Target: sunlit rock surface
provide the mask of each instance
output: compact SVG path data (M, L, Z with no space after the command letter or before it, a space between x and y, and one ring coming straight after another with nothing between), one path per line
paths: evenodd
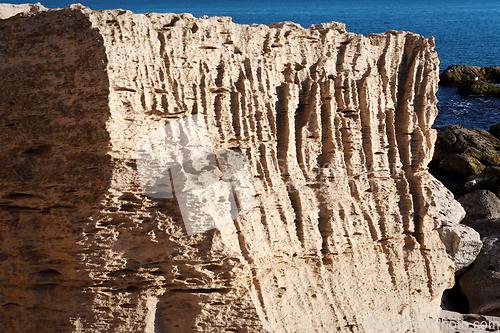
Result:
M329 23L304 28L288 22L267 26L234 24L228 17L194 18L188 14L134 14L125 10L95 11L77 6L0 20L0 119L2 146L0 233L0 331L7 332L368 332L380 321L405 319L416 321L439 317L442 290L452 286L454 270L435 229L433 203L427 166L433 154L438 62L433 39L396 31L366 36L346 32L343 23Z
M0 3L0 19L4 19L20 14L25 15L35 14L48 9L42 5L39 2L34 4L16 4Z

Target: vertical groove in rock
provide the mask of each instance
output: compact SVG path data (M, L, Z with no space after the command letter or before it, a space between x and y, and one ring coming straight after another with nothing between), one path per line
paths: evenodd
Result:
M437 62L433 40L402 31L366 36L345 32L343 25L335 22L303 28L290 22L244 26L223 17L197 19L188 14L135 14L120 10L94 12L79 6L0 21L5 39L0 40L0 70L5 73L0 92L0 111L5 145L0 214L3 219L0 252L3 285L0 294L9 306L0 308L0 322L6 332L19 330L12 318L21 318L27 323L45 322L39 333L55 326L89 332L178 332L267 332L316 331L366 332L365 320L422 320L439 315L439 294L450 285L453 271L433 226L427 167L436 137L431 127L436 114ZM212 229L190 235L185 216L201 214L183 207L197 201L178 186L183 171L207 160L214 160L218 180L207 185L206 207L216 207L220 200L231 207L228 221L221 210ZM162 181L168 197L152 196L141 178L142 148L154 155L149 172ZM229 190L208 191L224 181L231 183ZM160 171L153 168L174 158L177 162ZM50 303L44 288L49 288L57 301ZM249 171L244 181L236 182L243 169ZM19 238L25 242L17 247L8 247ZM224 155L242 158L225 162ZM236 169L225 173L225 163Z

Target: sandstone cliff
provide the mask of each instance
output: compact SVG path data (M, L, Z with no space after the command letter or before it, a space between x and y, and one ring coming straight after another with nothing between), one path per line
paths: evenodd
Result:
M38 13L47 9L39 2L34 4L22 4L18 5L5 3L0 3L0 19L5 19L14 16L18 14L26 15Z
M441 293L452 284L454 269L434 228L428 164L432 156L435 134L431 127L437 113L435 93L438 80L438 62L433 39L396 31L366 36L348 33L340 22L303 27L287 22L270 25L237 25L228 17L194 18L187 14L134 14L125 10L93 11L77 5L34 15L0 20L0 136L2 140L0 254L0 331L9 332L371 332L377 321L406 319L415 321L438 317ZM171 183L173 187L163 193L159 186Z

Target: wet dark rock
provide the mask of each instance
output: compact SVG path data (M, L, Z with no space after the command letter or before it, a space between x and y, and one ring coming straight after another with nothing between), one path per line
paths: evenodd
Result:
M500 97L500 86L496 84L486 82L479 80L472 80L468 81L457 83L458 93L465 96L476 95L493 96Z

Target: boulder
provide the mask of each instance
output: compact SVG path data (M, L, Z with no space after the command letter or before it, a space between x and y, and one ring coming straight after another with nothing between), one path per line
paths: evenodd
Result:
M482 67L475 66L461 65L451 65L444 70L439 76L440 81L439 82L440 85L446 85L444 86L454 85L459 82L470 80L478 77L484 78L486 73Z
M499 96L500 96L500 87L499 85L486 82L479 80L471 80L469 81L461 82L457 84L458 92L459 94L467 96L472 95Z
M466 155L456 154L446 156L440 163L438 167L444 170L453 172L461 174L467 176L480 174L484 170L485 166L475 158Z
M462 223L466 223L477 220L491 219L496 218L500 218L500 199L492 192L488 190L478 190L467 194L462 197L458 200L466 211L466 215Z
M454 224L450 225L445 225L438 229L438 231L449 256L455 262L455 271L457 275L460 275L469 265L473 263L480 251L482 246L479 234L472 228L462 224Z
M439 163L449 156L456 154L467 156L474 158L482 164L490 166L493 165L500 165L500 140L485 130L470 129L457 125L448 125L437 129L437 137L433 161ZM467 163L471 163L479 168L481 166L476 162L471 160ZM445 162L445 165L450 164Z
M436 228L446 225L458 224L462 221L466 214L466 212L462 206L454 197L453 193L444 186L439 180L432 176L431 189L435 207L436 205L436 211L433 217L435 224Z
M460 284L462 292L467 298L469 302L470 312L480 314L496 316L500 316L500 219L491 219L489 220L475 221L468 224L473 228L481 235L483 246L479 254L474 262L463 275L460 280Z
M433 177L431 184L431 189L433 194L436 211L433 217L439 234L449 256L455 262L455 270L456 274L461 274L465 268L473 262L480 250L482 245L479 235L475 230L463 224L459 224L465 216L466 212L459 202L455 200L453 194L440 182Z
M439 85L456 85L462 82L472 81L477 78L477 81L482 81L492 83L500 83L500 66L495 66L483 67L463 65L451 65L444 70L439 76L440 80Z

